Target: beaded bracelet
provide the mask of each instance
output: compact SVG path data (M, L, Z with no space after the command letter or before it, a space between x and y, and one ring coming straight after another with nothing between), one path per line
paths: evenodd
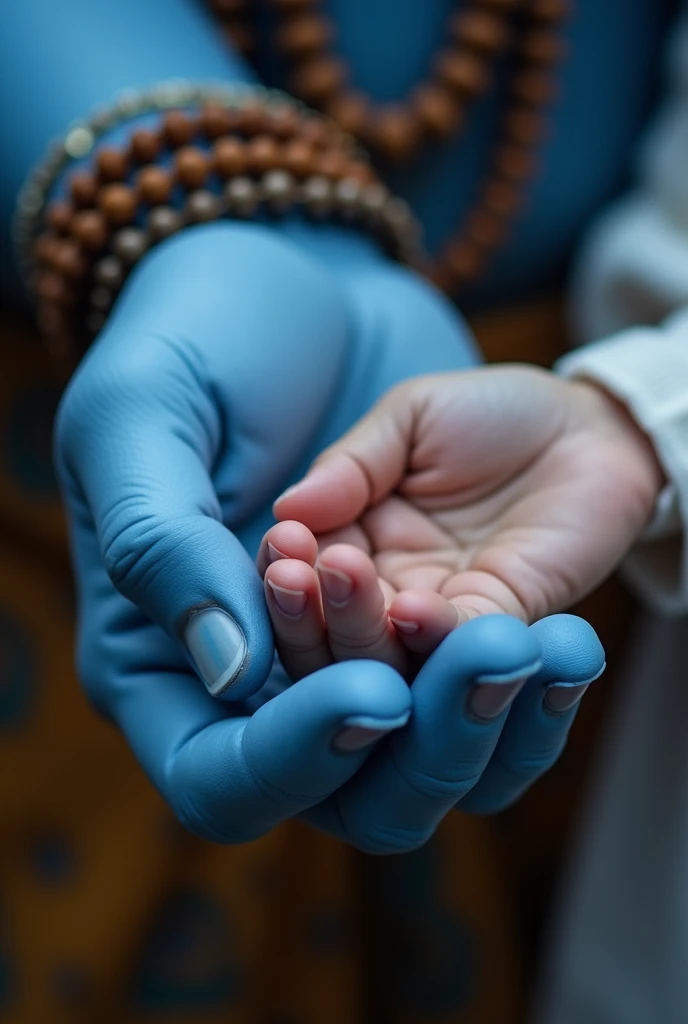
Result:
M59 177L71 162L82 160L92 154L101 138L119 126L147 114L163 113L174 109L215 105L229 110L251 102L272 104L274 109L301 113L308 111L305 106L285 93L260 87L221 82L202 84L191 83L184 80L171 80L142 91L124 90L118 94L111 106L98 109L85 119L73 122L62 137L50 143L44 155L29 173L18 195L12 229L17 265L24 281L28 282L32 268L32 249L50 193Z
M151 210L147 228L127 227L118 231L93 268L93 286L88 295L88 308L84 322L89 334L93 337L101 329L129 273L138 260L157 242L190 225L214 221L226 215L247 219L262 205L270 213L284 215L297 210L314 219L325 219L366 226L393 233L395 224L406 223L407 210L378 183L365 186L347 178L331 182L319 176L309 177L299 189L290 172L278 169L266 172L258 182L243 176L230 179L223 198L205 190L195 190L189 194L184 209L180 213L164 206ZM409 253L404 261L411 264L412 258ZM397 255L404 258L400 250Z
M394 257L416 265L420 259L417 227L406 203L389 195L351 139L337 125L277 92L245 88L210 92L192 86L196 104L191 110L168 107L157 131L142 129L133 132L126 149L103 148L95 152L95 134L87 167L71 175L69 199L46 203L48 175L43 171L40 210L25 210L21 237L34 243L22 252L38 302L38 322L55 349L64 348L80 327L87 326L86 343L101 327L129 271L152 245L187 225L211 221L227 215L244 219L262 212L274 216L300 210L309 216L341 220L374 230ZM63 143L59 167L64 168L64 152L74 153L73 133L94 131L83 126L71 129L72 143ZM117 121L101 116L97 124L112 127ZM171 157L171 170L159 163L163 153ZM51 164L51 181L59 171L56 157ZM210 149L191 145L199 136ZM43 221L48 229L35 237Z

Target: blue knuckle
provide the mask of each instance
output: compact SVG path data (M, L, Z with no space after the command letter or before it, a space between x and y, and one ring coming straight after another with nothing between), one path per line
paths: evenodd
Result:
M452 765L444 765L442 773L418 770L396 763L396 769L411 789L423 798L429 801L444 802L448 799L457 798L474 787L482 775L482 768L476 771L475 761L465 762L460 761Z
M564 749L565 743L562 743L558 748L523 757L505 759L496 755L498 762L506 774L520 781L525 782L535 779L549 770L558 759Z
M250 773L256 791L260 794L261 802L269 808L276 818L284 816L286 813L298 810L305 804L313 802L319 802L330 794L328 790L324 795L316 797L311 793L301 795L285 790L256 770L248 758L245 765Z
M241 845L262 837L269 829L254 822L239 822L226 819L222 816L203 807L202 802L195 799L191 793L183 791L177 794L171 809L181 825L194 835L209 841L225 845Z
M470 789L480 777L479 773L465 777L461 772L457 772L455 776L441 777L416 771L407 772L403 774L407 782L419 795L428 800L442 802Z
M380 856L406 853L421 848L431 838L435 828L426 826L422 827L386 826L378 825L360 834L352 837L352 841L356 848L367 854Z
M127 495L102 519L101 538L103 563L112 582L125 595L147 588L174 558L179 560L182 552L190 545L203 541L203 523L197 516L186 519L171 519L145 510L142 506L142 499L134 495Z
M135 495L127 495L104 517L101 532L101 539L103 562L109 577L118 589L139 583L146 573L153 570L159 545L165 542L165 524L158 516L141 512L140 501Z

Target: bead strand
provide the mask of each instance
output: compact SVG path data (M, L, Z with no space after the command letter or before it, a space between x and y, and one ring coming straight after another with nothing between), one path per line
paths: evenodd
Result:
M124 228L114 235L109 249L94 266L85 323L91 336L100 330L131 269L153 244L191 224L217 220L225 216L240 219L252 218L261 205L276 216L299 211L312 220L333 220L374 231L397 258L413 263L417 237L412 215L406 204L394 198L379 184L364 186L351 179L329 180L319 175L308 176L300 185L288 171L276 169L266 172L258 182L244 176L231 179L220 196L198 189L189 194L183 211L171 220L166 215L160 224L161 207L150 212L146 229Z
M34 282L42 327L57 344L87 319L90 331L104 319L130 270L152 245L191 224L212 221L224 216L247 218L261 211L274 217L297 209L314 218L332 217L376 231L383 245L397 257L417 264L418 234L409 209L382 189L365 157L346 134L319 116L298 116L294 109L283 105L264 108L254 103L230 111L206 105L199 110L172 110L164 114L157 129L136 130L122 151L107 146L95 151L88 166L68 178L69 199L50 202L45 213L46 230L38 237L33 254L38 269Z
M255 48L255 34L249 18L247 6L244 0L210 0L210 8L219 21L229 44L245 56L250 56Z
M456 294L484 270L491 256L507 238L515 217L525 204L527 186L534 180L538 167L538 150L548 128L544 110L556 95L556 84L552 68L562 60L564 53L561 26L568 13L568 5L562 0L529 0L527 7L528 22L517 49L519 62L511 84L513 102L504 113L490 168L476 204L463 226L453 235L426 269L427 274L441 288L451 294ZM484 0L485 4L497 4L500 0Z
M221 116L244 121L241 130L246 130L251 117L264 110L277 127L290 121L307 120L314 137L346 139L338 126L309 111L300 101L279 90L224 82L196 83L180 80L162 83L142 92L126 90L118 96L110 107L98 110L88 118L74 122L62 138L50 143L45 154L28 175L19 193L12 225L12 237L18 269L24 282L29 284L33 271L32 248L38 233L50 192L71 162L90 158L104 134L145 114L163 114L167 111L205 107L215 111L205 122L204 131L208 130L214 118L214 130L217 130L217 110L222 111ZM162 147L162 139L147 129L138 129L132 134L131 153L138 162L152 162ZM86 176L81 183L78 202L86 207L92 199L93 179Z
M386 160L408 160L417 155L426 139L446 140L460 133L471 104L491 87L499 61L510 52L518 65L511 81L511 100L504 114L489 173L473 210L425 270L434 281L453 295L486 268L489 259L505 241L515 218L524 205L526 188L538 170L538 150L548 129L544 112L556 95L555 70L565 54L559 27L570 11L567 0L472 0L450 15L444 44L433 60L431 77L417 86L405 101L380 105L351 87L351 67L335 52L336 26L322 11L322 0L270 0L277 24L273 42L293 68L291 87L296 95L325 112L345 130ZM244 15L248 10L247 0L234 0L235 11L244 3Z
M460 127L471 103L488 89L497 63L507 49L511 38L510 24L512 17L525 0L474 0L466 9L452 15L449 21L445 44L435 58L431 76L417 87L405 101L393 104L375 103L351 87L351 67L333 49L336 33L332 21L323 13L321 0L270 0L277 22L274 44L292 66L291 90L304 101L324 111L347 131L356 136L369 148L387 159L408 160L416 155L427 138L445 139L452 137Z

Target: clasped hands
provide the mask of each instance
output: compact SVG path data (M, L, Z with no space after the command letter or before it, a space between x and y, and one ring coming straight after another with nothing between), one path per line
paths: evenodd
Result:
M592 628L576 617L559 614L614 569L650 515L662 478L650 445L622 408L597 388L524 367L478 368L474 342L452 307L416 276L384 260L371 242L325 227L218 224L190 230L150 253L131 277L103 332L78 368L63 398L56 429L56 462L69 516L79 606L77 659L80 678L93 704L122 730L139 762L179 819L195 833L219 842L245 842L296 816L371 853L403 852L423 844L452 807L487 813L505 807L557 759L583 689L604 667L604 655ZM237 661L222 701L208 689ZM329 580L333 600L321 596L321 581ZM306 476L274 505L276 493Z

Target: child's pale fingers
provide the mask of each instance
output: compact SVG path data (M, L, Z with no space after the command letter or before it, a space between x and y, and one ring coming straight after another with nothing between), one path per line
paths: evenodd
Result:
M450 632L467 619L455 606L434 591L422 589L409 589L397 593L388 607L388 614L400 641L409 651L426 655L432 653L441 642Z
M276 524L267 531L261 543L255 563L262 578L269 565L278 560L287 558L302 561L313 566L316 560L318 551L318 544L312 532L300 522L290 520Z
M385 606L388 610L397 594L397 590L388 582L378 575L378 583L384 599Z
M368 555L372 555L372 546L368 536L359 523L353 523L331 531L317 534L318 552L322 553L328 548L336 544L344 544L351 545L363 551Z
M295 681L331 664L333 659L328 645L326 627L322 609L319 583L314 569L304 561L285 559L272 563L266 570L264 582L266 599L274 631L276 648L287 674Z
M453 575L443 583L442 592L457 608L465 610L469 618L492 614L508 614L527 623L529 619L527 609L516 591L499 576L492 572L480 569L471 568Z
M349 545L336 545L329 548L320 556L316 565L322 593L322 603L327 629L330 649L335 660L372 659L385 662L405 676L408 669L407 654L397 638L387 614L385 599L379 584L376 568L370 558L357 548Z

